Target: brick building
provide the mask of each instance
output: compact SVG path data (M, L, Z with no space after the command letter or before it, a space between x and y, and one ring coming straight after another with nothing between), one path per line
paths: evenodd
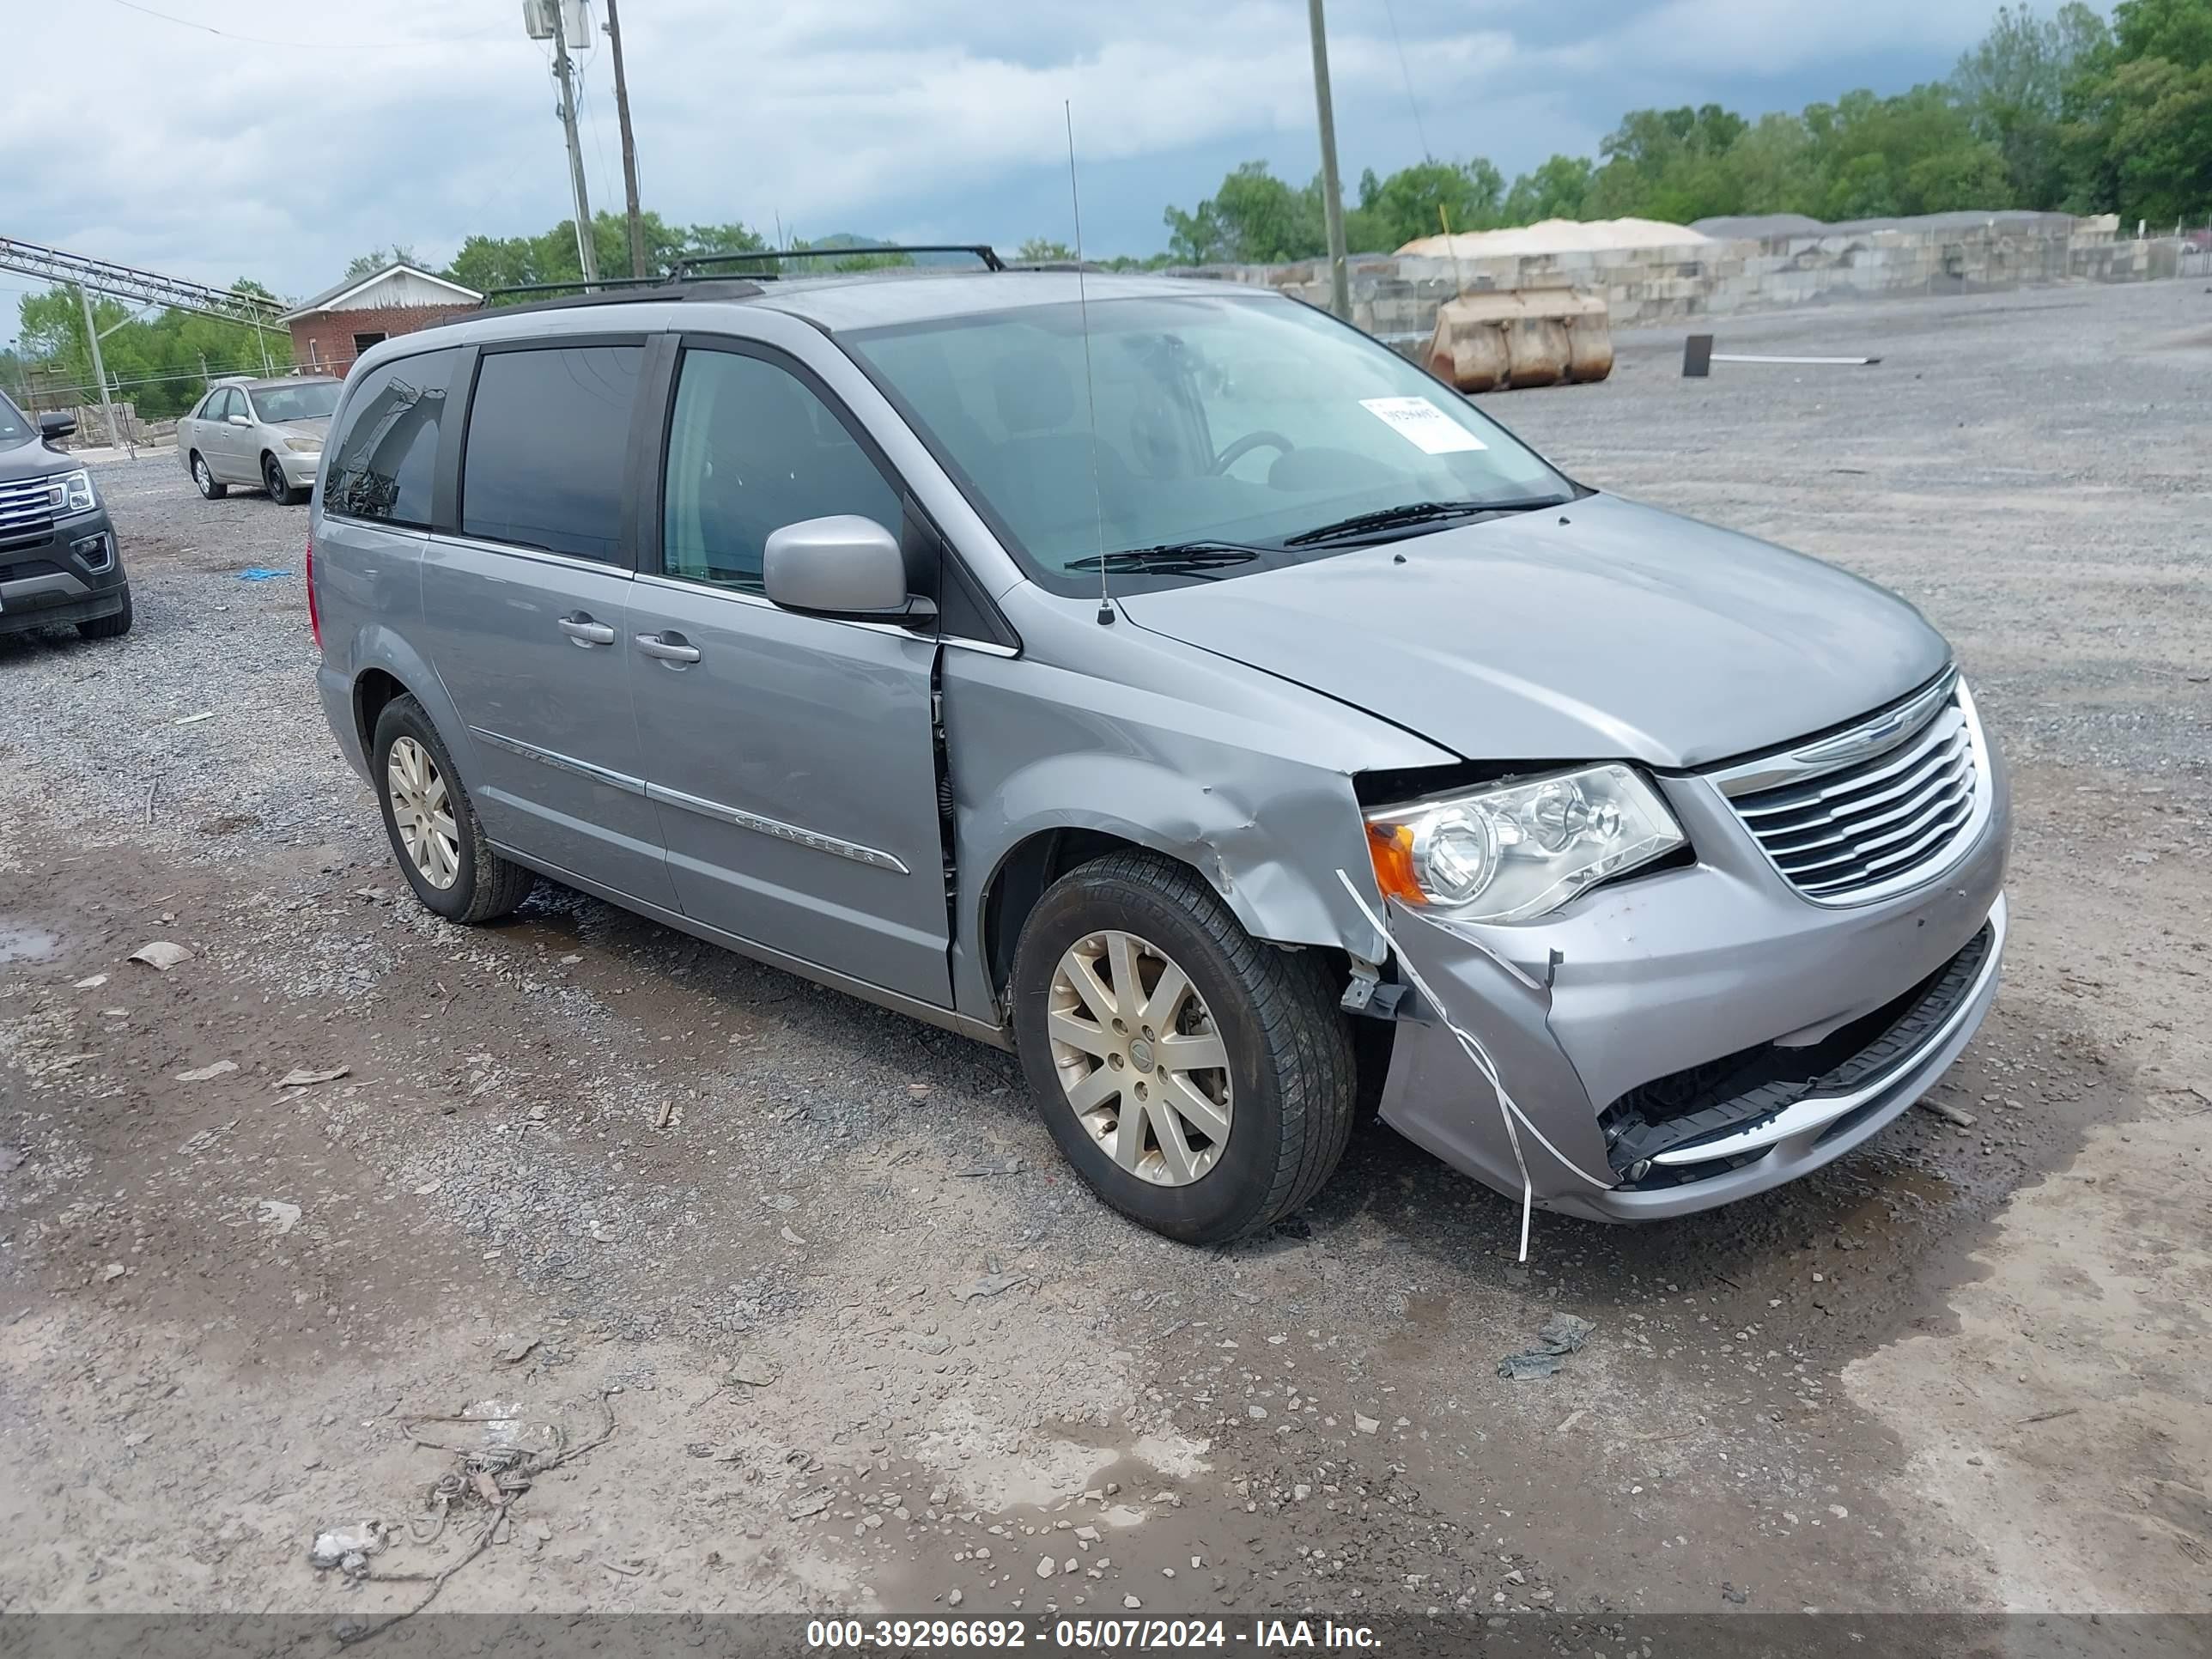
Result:
M289 326L295 364L301 369L343 375L362 352L387 337L411 332L477 308L484 297L477 291L407 264L395 264L366 276L349 278L284 313L279 319Z

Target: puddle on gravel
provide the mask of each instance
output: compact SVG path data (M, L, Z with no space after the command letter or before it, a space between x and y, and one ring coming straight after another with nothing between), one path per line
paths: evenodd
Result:
M59 956L60 937L51 931L22 924L0 921L0 964L47 962Z

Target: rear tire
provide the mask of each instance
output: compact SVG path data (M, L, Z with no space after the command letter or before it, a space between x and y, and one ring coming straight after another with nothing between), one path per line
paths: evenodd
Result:
M1251 939L1216 892L1188 867L1149 852L1112 854L1066 874L1044 894L1024 926L1012 970L1016 1043L1035 1100L1059 1148L1102 1200L1146 1227L1188 1243L1221 1243L1269 1227L1309 1203L1334 1170L1348 1140L1355 1110L1356 1073L1350 1033L1322 951L1290 952ZM1139 988L1101 1013L1097 999L1116 993L1124 973ZM1160 1103L1175 1099L1189 1106L1164 1125ZM1122 1114L1138 1112L1134 1133L1124 1133ZM1097 977L1079 979L1087 962Z
M528 896L535 878L531 871L497 854L486 837L449 753L420 702L404 694L386 703L377 720L372 745L372 777L393 853L416 896L427 908L451 921L473 925L507 916Z
M79 622L76 627L81 637L87 640L100 640L121 637L131 631L133 620L133 610L130 589L126 586L123 591L123 602L120 610L111 616Z
M264 487L269 497L273 502L282 505L295 505L304 498L304 493L290 486L283 471L281 464L272 453L264 453L262 460Z
M197 487L204 498L211 501L224 499L228 492L228 486L216 479L207 461L200 453L193 451L190 458L190 471Z

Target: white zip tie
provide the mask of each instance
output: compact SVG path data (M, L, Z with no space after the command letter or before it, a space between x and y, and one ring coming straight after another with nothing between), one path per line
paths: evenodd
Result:
M1564 1167L1599 1190L1611 1190L1615 1182L1591 1176L1550 1142L1510 1097L1496 1066L1479 1040L1456 1023L1380 917L1361 895L1347 873L1340 866L1336 874L1362 915L1384 942L1416 992L1430 1005L1493 1090L1522 1182L1523 1198L1518 1261L1527 1261L1533 1208L1533 1187L1521 1146L1516 1121ZM1487 945L1468 939L1493 962L1503 962ZM1513 975L1532 987L1534 982L1516 969Z

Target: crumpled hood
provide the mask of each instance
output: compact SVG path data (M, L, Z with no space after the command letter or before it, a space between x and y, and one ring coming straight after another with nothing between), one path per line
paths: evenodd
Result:
M1923 684L1949 659L1948 645L1910 604L1889 592L1802 554L1601 494L1571 503L1324 557L1305 565L1127 597L1121 605L1137 624L1367 709L1473 761L1635 759L1661 767L1689 768L1774 745L1849 720Z

